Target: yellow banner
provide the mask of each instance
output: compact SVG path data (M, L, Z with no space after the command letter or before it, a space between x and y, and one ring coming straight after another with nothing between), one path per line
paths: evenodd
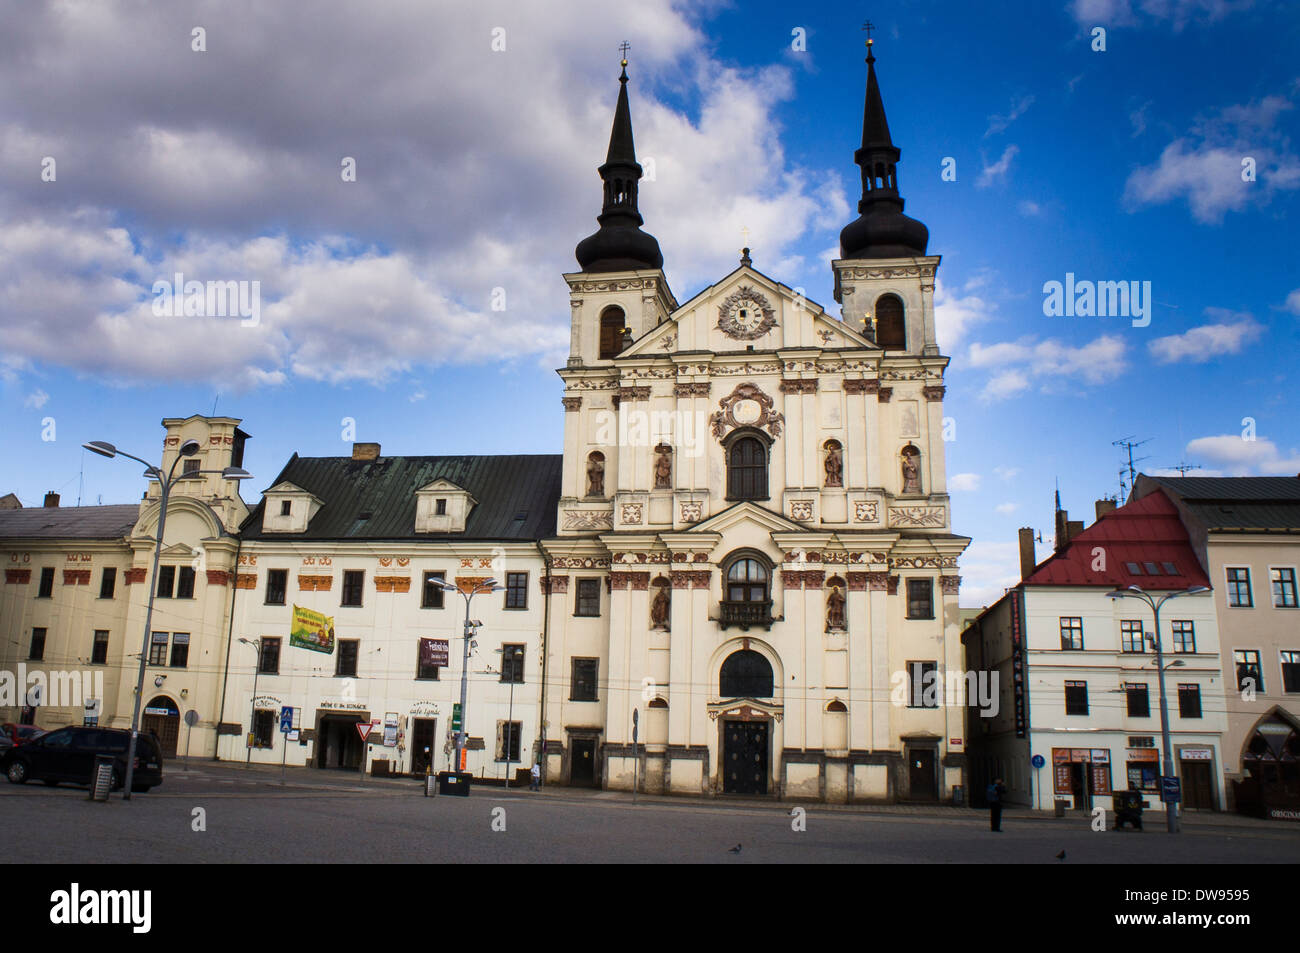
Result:
M333 618L312 610L294 605L291 628L290 645L332 655L335 639L334 622Z

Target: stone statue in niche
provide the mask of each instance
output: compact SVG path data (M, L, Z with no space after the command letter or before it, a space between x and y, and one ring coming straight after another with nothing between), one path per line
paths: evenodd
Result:
M672 449L669 445L660 443L655 449L657 454L654 469L654 489L670 489L672 485Z
M843 483L843 474L842 451L838 442L832 441L827 444L827 451L825 463L825 487L841 487Z
M669 623L671 596L667 585L656 586L656 592L651 605L651 618L652 628L669 630Z
M844 630L846 626L846 617L845 610L846 600L842 588L834 585L829 591L826 601L826 627L828 631L837 630Z
M922 492L921 486L919 464L919 451L910 446L904 449L902 456L902 472L903 482L902 493L907 494L918 494Z
M599 454L592 454L589 458L587 469L588 486L587 495L594 497L604 497L604 467L603 456Z

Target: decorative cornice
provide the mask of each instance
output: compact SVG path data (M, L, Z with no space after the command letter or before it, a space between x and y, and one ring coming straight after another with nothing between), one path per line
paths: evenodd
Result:
M563 397L562 402L566 412L572 412L580 410L582 403L582 396L573 396L571 397Z
M784 394L814 394L818 392L818 381L815 377L808 379L783 379L780 383L780 391Z

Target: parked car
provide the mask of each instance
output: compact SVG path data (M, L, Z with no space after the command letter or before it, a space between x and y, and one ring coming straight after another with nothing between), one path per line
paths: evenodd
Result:
M0 760L0 766L11 783L21 784L29 780L40 780L51 786L63 782L90 785L97 755L110 755L115 759L112 783L112 789L122 788L126 774L126 760L130 737L129 730L97 727L71 726L51 731L35 739L8 749ZM162 754L158 739L152 734L140 733L138 737L132 787L133 792L144 792L162 783Z
M39 737L46 733L45 729L38 728L34 725L7 723L0 725L0 736L7 739L11 745L19 745Z

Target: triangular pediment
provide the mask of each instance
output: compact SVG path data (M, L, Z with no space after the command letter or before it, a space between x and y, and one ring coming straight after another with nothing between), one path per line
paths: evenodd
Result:
M783 532L806 532L807 528L753 502L745 501L736 504L682 531L686 533L722 533L739 524L757 524L772 533Z
M166 557L191 558L198 552L191 547L183 543L177 543L164 547L161 551L161 556Z
M669 319L641 337L619 356L619 361L684 353L770 352L785 349L876 349L860 333L827 313L821 305L803 296L799 291L774 280L748 265L742 265L718 282L706 288L672 312Z
M438 478L418 489L416 493L435 492L467 492L464 488L445 478Z

